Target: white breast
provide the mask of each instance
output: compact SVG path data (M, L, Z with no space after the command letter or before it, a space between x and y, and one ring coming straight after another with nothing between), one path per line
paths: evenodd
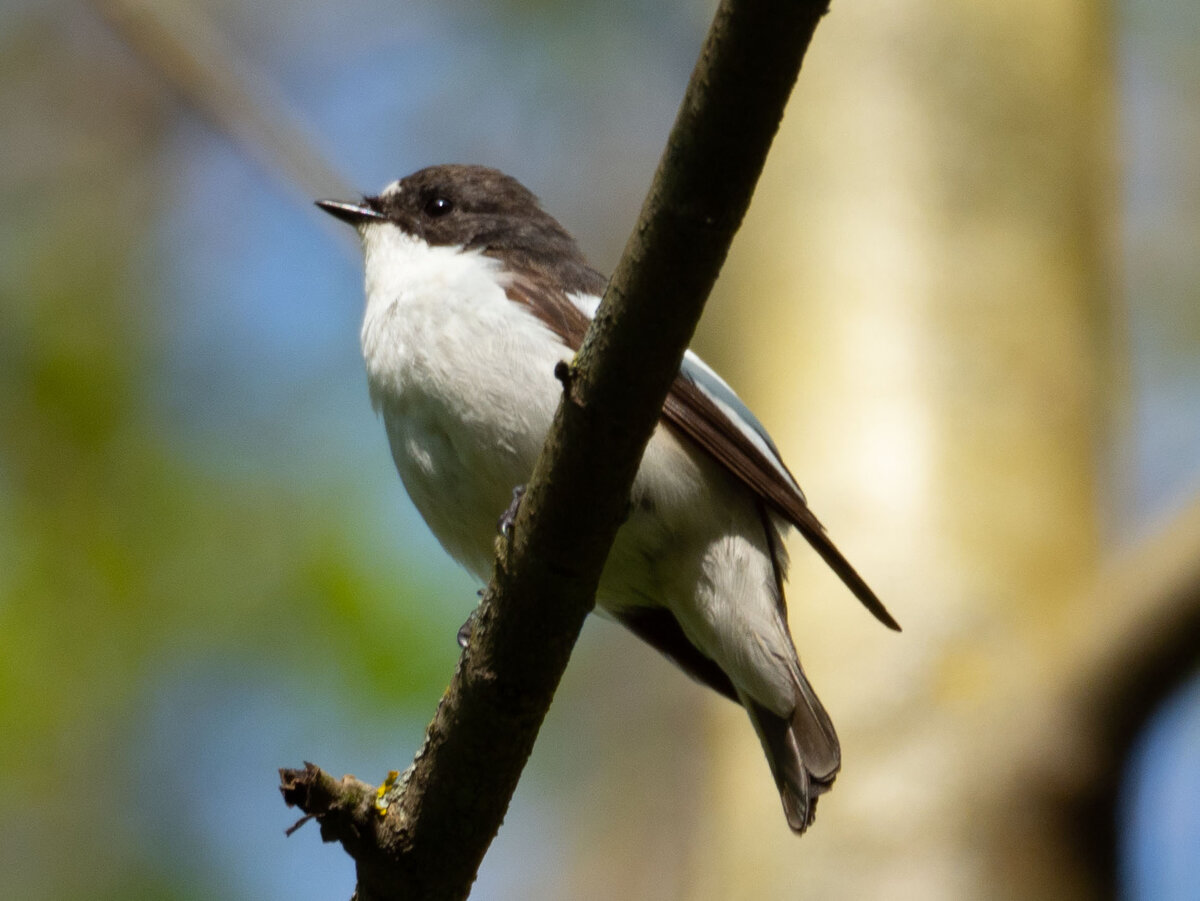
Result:
M414 503L447 551L483 581L490 573L497 519L509 504L512 488L527 481L558 403L560 387L553 375L554 365L571 354L532 314L508 299L498 281L499 261L453 247L433 247L387 223L364 228L367 305L361 337L373 405L382 412L396 465Z

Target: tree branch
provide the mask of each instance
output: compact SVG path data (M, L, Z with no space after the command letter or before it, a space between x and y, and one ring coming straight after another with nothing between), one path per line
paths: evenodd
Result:
M318 148L313 135L280 92L272 89L271 81L234 50L195 4L156 4L126 0L89 0L89 4L107 23L119 37L153 69L178 98L233 141L278 186L302 199L308 209L314 196L351 196L355 193Z
M410 770L374 806L363 803L364 784L348 778L340 783L316 768L281 771L285 799L321 821L323 838L340 840L357 862L358 900L464 898L502 819L585 618L592 608L602 567L626 511L634 475L702 309L746 209L814 29L827 8L827 0L724 0L718 9L639 220L574 364L563 373L564 396L517 517L511 542L500 542L495 573L477 614L473 634Z

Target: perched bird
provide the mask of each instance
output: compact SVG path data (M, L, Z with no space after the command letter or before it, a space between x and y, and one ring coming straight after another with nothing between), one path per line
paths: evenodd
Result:
M528 481L561 396L554 366L575 353L606 286L606 278L589 266L572 237L517 180L493 169L463 164L427 167L356 203L318 200L320 208L357 228L364 249L366 306L361 339L372 403L382 415L396 466L415 505L446 551L482 582L490 577L497 517L507 508L514 488ZM598 587L597 606L672 660L689 675L744 706L761 740L791 829L801 834L812 821L817 796L829 790L840 767L840 748L834 727L801 668L787 625L784 584L788 562L782 535L794 525L873 615L893 629L900 627L827 536L764 427L718 375L689 350L672 388L633 485L629 517L619 531Z

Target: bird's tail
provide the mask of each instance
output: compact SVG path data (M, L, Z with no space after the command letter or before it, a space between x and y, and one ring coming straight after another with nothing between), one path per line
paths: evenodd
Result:
M796 707L789 718L778 715L747 696L741 694L741 700L760 738L778 788L789 828L801 835L813 821L817 797L830 789L840 768L841 758L838 738L828 715L801 670L797 670Z

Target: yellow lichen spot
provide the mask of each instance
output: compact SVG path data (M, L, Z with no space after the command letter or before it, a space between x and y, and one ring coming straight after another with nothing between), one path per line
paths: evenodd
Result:
M381 784L377 790L377 795L374 806L378 815L384 816L388 809L390 802L387 795L395 785L399 777L399 771L393 770L389 772L383 784Z

